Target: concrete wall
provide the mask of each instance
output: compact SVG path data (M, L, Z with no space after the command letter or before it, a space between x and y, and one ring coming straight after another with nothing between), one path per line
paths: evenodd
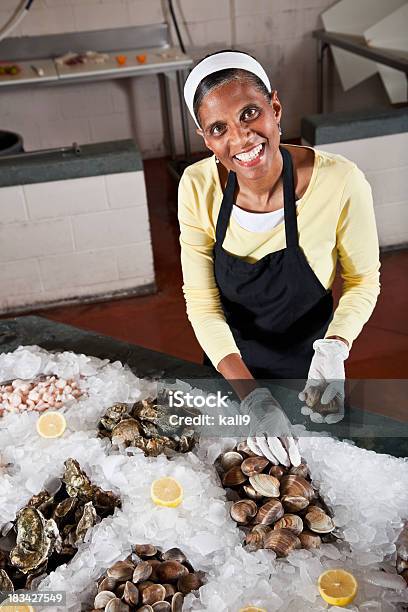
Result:
M151 290L155 278L143 171L138 171L0 188L1 215L0 238L0 276L1 282L0 313L53 304L113 295L140 294Z
M191 55L196 59L214 50L232 47L251 52L264 64L284 106L283 137L292 138L300 135L300 117L316 111L316 43L311 34L313 30L321 26L319 14L332 4L334 0L174 0L183 36ZM0 92L0 127L14 129L22 133L28 150L70 144L75 140L82 143L131 137L135 137L139 147L145 157L159 156L165 152L164 148L158 84L155 77L141 77L128 84L121 80L75 86L31 90L27 98L28 89ZM31 11L13 35L31 35L128 26L160 22L167 18L167 3L162 0L35 0ZM376 104L388 104L387 98L378 76L374 77L347 93L342 92L337 76L333 71L331 86L332 96L325 111L370 107ZM0 24L8 19L19 0L2 0L0 4ZM179 151L182 144L178 107L176 103L173 110ZM203 147L191 121L191 133L194 150Z

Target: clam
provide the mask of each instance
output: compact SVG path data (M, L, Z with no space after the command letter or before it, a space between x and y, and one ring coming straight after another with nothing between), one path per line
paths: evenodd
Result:
M238 465L239 467L243 461L243 457L239 452L235 451L227 451L221 456L220 463L224 471L228 471L231 468Z
M225 474L222 481L223 485L227 487L237 486L247 481L247 476L243 474L243 473L238 465L235 465L228 470Z
M166 551L161 555L161 559L164 561L173 560L179 561L180 563L184 563L187 559L183 552L178 548L174 547L174 548L169 549Z
M286 471L282 466L278 465L274 465L270 468L269 473L270 475L274 476L280 480L286 473Z
M116 579L109 577L104 577L98 586L98 592L105 591L111 591L113 592L115 588L117 583Z
M280 482L281 486L281 495L300 496L304 497L309 500L309 501L315 497L315 492L311 484L303 477L298 475L290 474L283 476Z
M108 577L114 578L114 579L122 581L130 580L132 578L135 567L131 561L117 561L112 567L108 568L107 573Z
M269 460L263 457L257 456L253 457L249 457L244 460L241 465L241 469L244 474L248 476L253 476L253 475L262 473L265 468L269 465Z
M139 591L137 587L132 582L128 581L126 581L123 594L123 598L125 602L131 606L135 606L138 604L139 600Z
M139 608L138 607L138 612L154 612L154 610L152 606L148 605L144 605Z
M116 597L115 593L107 590L105 591L100 591L96 596L94 600L94 607L98 609L99 608L105 608L111 599L113 599Z
M266 549L270 549L274 551L278 557L284 557L288 555L290 551L301 547L301 543L299 539L290 529L283 528L276 530L272 530L264 537L264 546Z
M160 561L156 559L150 559L145 561L150 565L152 569L152 573L150 575L149 579L155 582L158 578L157 577L157 570L160 565L161 565L161 561Z
M178 591L186 595L192 591L196 591L202 586L203 582L201 577L199 573L189 573L179 578L177 585Z
M231 506L230 513L232 519L238 523L245 524L249 523L253 517L257 514L258 509L255 501L249 499L245 499L236 502Z
M152 609L156 612L170 612L171 610L171 604L167 601L160 601L153 604Z
M139 544L134 546L134 551L138 556L142 558L147 557L152 557L156 555L158 551L156 547L150 544Z
M143 604L147 604L152 605L157 602L164 600L166 593L165 588L160 584L153 584L143 589L142 595L142 600Z
M178 592L176 592L173 597L171 603L171 612L182 612L184 600L184 597L182 593Z
M114 597L109 601L105 607L105 612L128 612L129 610L129 606L118 598Z
M286 495L281 497L281 501L287 511L291 512L297 512L306 508L309 504L308 499L302 496Z
M300 541L303 548L308 549L319 548L321 544L321 539L319 535L308 530L304 530L299 536Z
M298 466L293 466L290 468L288 473L291 475L297 475L302 477L306 479L310 476L310 472L308 467L306 464L302 463Z
M313 531L317 533L330 533L335 529L335 525L332 519L323 511L319 509L309 509L305 515L305 521L308 527Z
M116 587L115 592L116 597L120 598L121 599L123 597L125 589L126 584L125 582L120 584Z
M178 579L182 576L188 573L188 569L178 561L172 561L164 561L157 569L157 573L158 579L164 582L170 582Z
M264 525L271 525L283 517L284 513L283 507L280 501L276 499L271 499L261 506L258 511L255 518L255 522Z
M263 525L257 525L250 530L246 535L245 542L247 549L251 552L259 549L264 548L264 541L265 535L271 531L270 527Z
M256 474L256 475L249 477L249 481L253 488L260 494L265 497L271 497L275 498L279 497L280 493L280 481L273 476L265 474Z
M164 587L166 591L166 595L165 599L166 599L172 598L176 591L173 585L168 583L164 583L162 586Z
M243 490L246 496L251 499L255 500L259 500L262 499L263 495L262 495L255 490L251 485L243 485Z
M133 572L132 577L133 584L137 584L145 581L149 579L152 573L153 569L152 565L147 561L143 561L138 563Z
M283 528L287 528L291 530L295 535L299 535L303 529L303 522L300 516L293 514L284 514L282 518L277 521L274 525L275 530Z

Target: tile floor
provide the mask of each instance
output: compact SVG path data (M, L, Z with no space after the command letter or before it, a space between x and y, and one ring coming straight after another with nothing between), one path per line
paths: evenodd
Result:
M86 329L95 331L195 362L201 362L202 352L196 340L186 316L181 286L182 282L179 260L178 227L176 213L177 188L174 179L168 174L165 159L146 160L145 167L158 291L155 295L43 310L31 313ZM408 378L408 249L382 253L382 291L373 315L354 345L347 366L347 375L351 378ZM339 295L340 282L336 280L335 295Z

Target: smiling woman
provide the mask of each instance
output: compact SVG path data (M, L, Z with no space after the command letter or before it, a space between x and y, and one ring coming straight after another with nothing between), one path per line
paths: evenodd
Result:
M333 422L341 418L344 381L344 363L353 342L372 313L379 291L379 251L370 185L354 163L341 156L306 147L280 144L280 125L283 109L276 90L272 90L267 73L253 57L241 52L223 51L206 57L196 65L185 83L185 100L205 144L214 155L187 168L181 180L179 190L179 211L181 255L187 313L208 361L228 380L262 378L309 379L300 397L309 403L317 388ZM339 260L343 279L342 297L334 313L331 289ZM271 223L272 212L277 213L278 224Z

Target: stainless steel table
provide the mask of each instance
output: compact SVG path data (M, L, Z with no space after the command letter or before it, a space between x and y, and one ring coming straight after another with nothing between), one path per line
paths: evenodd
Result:
M338 47L355 54L404 72L407 79L407 92L408 90L408 53L401 51L395 51L368 46L365 41L364 37L339 33L328 32L324 30L318 30L313 32L313 36L317 39L318 43L318 113L324 112L324 61L328 50L331 45Z
M7 88L54 86L123 78L134 78L147 75L157 74L160 80L163 108L163 117L167 135L170 155L174 160L176 155L170 83L173 78L176 82L179 98L185 156L188 160L191 154L187 115L183 97L183 85L193 60L177 47L171 46L168 24L162 24L98 31L67 33L69 34L10 38L0 42L0 60L18 63L22 71L16 76L9 75L0 77L0 89ZM107 53L109 59L103 64L90 63L73 66L59 66L53 59L69 51L82 52L90 50ZM126 65L120 66L115 57L119 55L127 55ZM140 63L135 57L140 54L146 55L145 63ZM34 67L40 68L43 73L41 77Z

